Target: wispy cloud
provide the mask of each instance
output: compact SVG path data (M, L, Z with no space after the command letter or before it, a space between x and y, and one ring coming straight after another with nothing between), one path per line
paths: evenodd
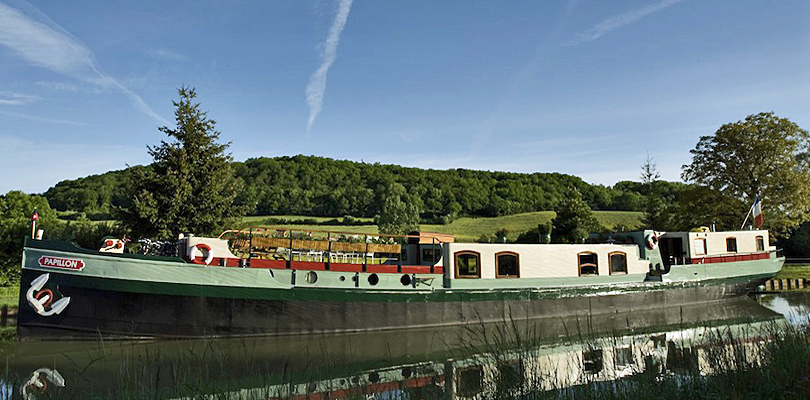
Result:
M38 96L25 94L7 91L0 91L0 105L23 105L31 103L42 99Z
M128 97L137 108L159 122L168 125L167 121L152 110L141 97L121 84L117 80L106 74L98 64L91 50L52 20L29 4L21 2L25 12L0 2L0 45L7 47L31 63L105 89L111 89L119 91Z
M172 61L180 61L185 59L185 56L170 50L163 48L156 49L148 50L148 54L156 58Z
M19 113L0 110L0 115L5 115L20 119L24 119L37 122L43 122L47 123L64 125L75 126L88 126L88 124L80 122L68 120L60 119L49 118L38 116Z
M683 0L665 0L659 3L646 6L605 20L596 25L591 29L577 34L575 39L572 44L580 44L593 41L614 30L621 28L639 20L648 15L664 9L682 1Z
M79 91L79 86L72 83L61 82L43 81L39 81L34 83L35 86L41 87L46 89L58 91L75 92Z
M322 55L322 62L320 66L311 76L306 89L306 97L309 108L309 116L307 126L307 131L310 131L317 116L321 111L326 84L327 74L329 69L335 61L337 54L337 49L341 33L345 26L352 4L352 0L340 0L337 13L331 27L325 43Z

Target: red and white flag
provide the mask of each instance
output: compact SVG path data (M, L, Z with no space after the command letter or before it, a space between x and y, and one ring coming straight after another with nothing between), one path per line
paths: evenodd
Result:
M763 224L763 219L761 207L761 201L759 195L757 193L754 203L752 207L752 213L754 221L758 228L761 228Z

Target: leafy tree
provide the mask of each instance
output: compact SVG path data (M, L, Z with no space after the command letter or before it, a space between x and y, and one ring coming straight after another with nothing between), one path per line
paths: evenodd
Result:
M810 257L810 222L805 222L793 231L788 239L784 241L784 247L787 257L806 258Z
M406 194L404 186L394 183L387 189L379 214L375 219L379 232L385 234L406 234L411 231L417 230L419 221L419 208L416 201Z
M583 243L591 231L595 231L599 228L599 224L593 214L591 209L583 199L579 191L574 188L570 188L556 209L556 216L553 222L554 229L552 236L552 242L557 243Z
M654 229L667 229L668 224L665 204L661 194L659 182L660 174L657 169L656 165L651 157L648 154L641 168L641 182L644 187L645 195L646 199L645 204L644 215L642 218L642 222L646 227Z
M723 125L711 136L702 136L696 146L691 152L693 156L691 164L683 166L682 179L704 188L697 190L694 194L714 196L721 193L725 201L725 213L737 215L738 223L742 221L757 193L761 196L766 226L778 235L783 235L810 217L810 169L804 159L809 147L808 132L789 120L775 116L772 112L747 116L744 120ZM683 211L700 212L704 210L692 209ZM713 199L698 200L708 203Z
M48 202L44 197L37 195L29 195L19 191L11 191L4 195L0 196L0 283L13 283L19 281L19 275L22 251L24 240L31 235L31 217L35 208L39 215L38 228L45 230L46 237L58 237L61 227L57 219L56 212L50 208Z
M533 228L518 235L516 242L519 243L542 243L546 244L549 243L551 231L552 231L552 221L546 221Z
M231 156L225 152L231 143L219 144L220 131L215 130L215 121L209 118L207 112L201 111L199 103L195 103L196 93L193 88L181 87L178 91L180 99L174 102L177 128L162 127L158 129L174 140L170 142L163 141L156 147L147 146L148 150L154 161L149 169L139 169L133 175L134 195L131 206L124 209L122 219L136 236L153 236L164 239L176 237L181 233L210 234L221 228L232 217L239 215L241 210L235 203L239 187L231 169Z

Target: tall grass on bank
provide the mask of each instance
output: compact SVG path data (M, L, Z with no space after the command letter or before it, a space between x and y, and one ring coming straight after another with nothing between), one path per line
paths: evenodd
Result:
M551 399L618 400L673 399L810 399L810 330L808 325L790 325L777 321L771 321L759 326L690 328L656 337L637 335L632 337L612 335L602 338L576 326L570 342L554 348L533 343L533 328L521 330L507 323L489 333L472 328L469 336L473 339L457 359L466 360L456 367L463 373L480 367L480 388L474 397L481 400L498 399ZM456 376L456 385L464 382Z

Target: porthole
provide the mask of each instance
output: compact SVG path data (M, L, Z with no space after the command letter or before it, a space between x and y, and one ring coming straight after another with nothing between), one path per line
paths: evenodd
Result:
M368 278L368 280L369 284L373 286L378 284L379 282L379 278L377 274L371 274Z
M410 275L405 274L401 277L400 281L403 286L409 286L411 283L411 279Z
M346 278L344 277L346 276L340 276L339 279L342 283L343 280L344 282Z
M317 274L313 271L309 271L305 276L305 281L310 284L314 284L317 280L318 279Z

